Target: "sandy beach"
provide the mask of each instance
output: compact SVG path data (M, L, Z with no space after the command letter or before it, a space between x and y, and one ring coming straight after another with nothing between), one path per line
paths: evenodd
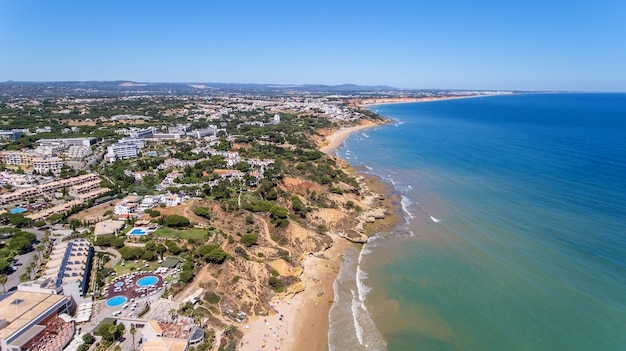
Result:
M319 150L327 154L332 155L335 150L340 147L345 139L350 135L356 132L361 130L375 127L380 125L372 122L368 121L365 123L357 126L342 128L336 131L330 135L326 137L325 145L321 146Z
M356 105L364 107L372 106L376 105L399 104L404 103L427 102L431 102L445 100L463 99L472 98L495 96L505 94L511 94L507 92L501 92L499 93L486 93L482 94L462 95L441 96L417 97L409 97L387 98L381 98L363 99L358 101Z
M304 291L292 297L273 300L271 304L276 313L272 315L251 317L248 323L243 327L244 335L240 347L241 351L282 350L319 351L328 349L328 343L329 313L334 297L333 285L342 262L344 249L350 245L355 245L340 237L333 236L334 245L320 256L309 255L303 262L303 273L301 278L305 285ZM360 130L375 127L380 125L369 121L364 124L352 127L340 129L327 136L320 151L330 155L341 146L346 137Z
M329 311L333 300L333 284L342 261L343 249L352 244L339 237L333 237L334 243L332 247L319 256L310 255L304 261L304 272L301 278L306 286L304 291L292 297L272 300L271 305L277 313L270 316L260 316L252 317L248 324L244 325L244 334L240 350L245 351L274 350L293 350L312 351L327 350L328 320Z

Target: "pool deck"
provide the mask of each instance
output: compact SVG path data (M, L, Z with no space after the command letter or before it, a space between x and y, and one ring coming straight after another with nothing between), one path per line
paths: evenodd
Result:
M151 226L135 226L129 230L126 234L126 235L131 236L141 236L149 234L155 231L159 227L158 226Z
M164 287L165 283L164 279L161 275L150 272L133 272L115 278L104 290L104 297L107 299L117 296L122 296L126 297L128 302L132 299L141 299L156 294ZM149 276L153 276L157 278L157 282L153 285L141 287L137 283L140 279Z
M108 299L106 302L107 307L117 307L121 306L127 302L128 302L128 299L126 297L122 296L115 296L113 297ZM123 301L119 303L114 305L110 305L110 301L114 299L119 299L117 298L123 299Z

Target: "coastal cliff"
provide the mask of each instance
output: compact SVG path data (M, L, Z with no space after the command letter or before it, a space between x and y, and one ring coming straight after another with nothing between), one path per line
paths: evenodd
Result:
M321 335L327 328L327 318L333 293L332 286L342 260L342 247L365 243L369 236L385 226L393 225L397 217L392 188L370 175L362 174L332 154L348 135L361 129L375 127L380 123L367 122L348 128L342 128L331 133L320 131L320 135L329 134L315 139L319 148L325 152L316 163L329 166L336 178L331 186L314 181L303 175L288 171L276 184L278 203L288 209L291 214L282 223L266 213L255 213L239 208L253 199L243 193L236 208L205 200L199 200L191 206L209 207L213 214L210 224L216 231L214 242L218 242L231 258L220 265L206 265L200 269L194 280L175 293L175 301L184 301L187 297L201 289L219 297L221 309L245 312L251 319L248 323L268 318L276 313L275 301L288 301L298 307L300 313L311 317L316 315ZM209 307L214 322L229 323L229 317L220 315L218 309ZM241 236L254 233L257 239L253 245L241 245ZM308 306L296 301L318 301L317 306ZM294 312L283 309L279 312L283 315ZM299 166L292 164L286 164L285 169Z

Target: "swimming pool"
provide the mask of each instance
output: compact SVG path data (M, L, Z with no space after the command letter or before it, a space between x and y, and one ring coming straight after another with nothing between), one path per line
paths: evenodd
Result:
M146 276L139 279L136 284L141 287L149 286L154 285L158 282L158 277L156 276Z
M14 208L9 210L10 213L13 214L22 213L27 211L27 209L19 207L18 208Z
M133 235L145 235L146 233L145 229L135 228L128 234Z
M123 304L127 301L127 298L124 296L116 296L107 300L106 305L110 307L115 307L119 306Z

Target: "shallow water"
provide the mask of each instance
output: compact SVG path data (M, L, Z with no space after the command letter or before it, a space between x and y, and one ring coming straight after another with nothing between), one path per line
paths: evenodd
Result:
M393 119L394 123L351 136L338 155L391 183L402 196L405 222L389 233L380 233L344 264L337 282L335 303L331 311L329 338L330 350L362 349L417 350L623 350L626 342L626 224L626 94L548 94L506 96L372 107L376 112Z

